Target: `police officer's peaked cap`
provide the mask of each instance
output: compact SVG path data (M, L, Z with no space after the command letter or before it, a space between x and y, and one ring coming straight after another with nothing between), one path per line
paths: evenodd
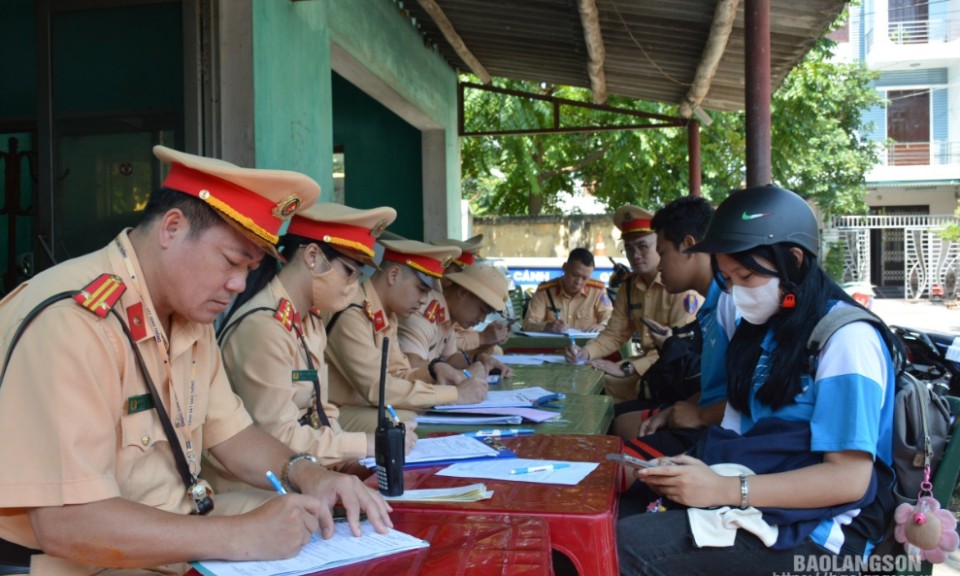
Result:
M652 223L653 214L648 211L633 205L625 205L618 209L613 216L614 223L620 231L622 236L626 236L632 234L653 234Z
M483 243L483 234L479 234L465 240L448 239L431 241L429 243L436 246L453 246L461 249L461 256L454 259L454 262L462 267L466 267L473 264Z
M170 165L170 169L163 183L163 187L197 197L213 209L226 221L273 256L281 259L276 249L281 226L296 213L313 205L319 196L320 186L311 178L295 171L243 168L222 160L193 155L158 145L153 148L154 155L162 162Z
M328 243L334 249L354 259L373 266L374 246L376 241L384 232L385 228L395 220L397 215L396 210L390 207L384 207L362 210L335 203L319 203L295 215L291 220L287 233Z

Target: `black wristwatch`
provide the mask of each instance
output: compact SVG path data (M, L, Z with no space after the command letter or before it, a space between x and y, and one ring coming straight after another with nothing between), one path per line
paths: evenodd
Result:
M435 358L429 362L428 367L428 372L431 377L435 382L437 378L436 371L435 367L437 363L445 363L445 360L439 358Z
M635 370L632 364L628 360L621 363L620 367L625 376L630 376L634 374Z

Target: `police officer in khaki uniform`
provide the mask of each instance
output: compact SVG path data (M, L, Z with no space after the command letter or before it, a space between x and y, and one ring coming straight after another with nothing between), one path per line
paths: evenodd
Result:
M501 354L502 350L499 346L509 338L510 333L508 323L504 322L492 321L481 332L455 323L454 328L458 348L467 352L471 357L475 357L482 353L491 354ZM460 272L473 265L480 259L479 252L482 246L483 234L479 234L462 241L450 239L429 242L438 246L453 246L461 249L461 255L453 259L450 264L445 270L445 275ZM445 278L440 280L441 290L434 290L439 293L450 284Z
M0 557L0 563L31 563L31 575L114 573L108 568L137 569L137 574L181 574L189 568L184 562L199 559L276 559L295 555L314 533L333 534L332 504L339 499L346 505L354 532L358 534L361 509L382 532L390 523L386 502L354 477L329 471L256 428L226 379L211 322L243 288L248 271L260 264L265 251L276 255L277 231L293 211L314 204L320 189L312 179L294 172L249 169L156 146L153 153L171 167L161 189L153 191L138 227L123 231L106 248L65 262L36 276L0 302L0 358L5 358L0 384L0 533L4 554L35 553L27 558ZM212 494L199 478L202 450L209 450L238 478L262 490L239 494ZM296 494L276 499L263 472L273 469Z
M400 320L399 333L401 349L406 353L411 365L417 367L426 365L434 373L438 364L447 363L459 369L467 369L471 375L477 368L473 363L479 363L486 372L496 368L507 378L513 370L486 352L475 356L458 347L454 326L472 327L494 312L502 313L507 296L509 283L502 273L492 266L476 264L461 271L445 275L444 280L447 285L442 292L431 291L431 300L417 312Z
M280 248L287 260L281 269L268 263L252 273L246 290L237 300L230 315L223 321L219 336L224 362L230 381L257 425L296 451L313 454L325 466L349 472L355 460L375 454L373 433L343 432L338 420L339 411L328 399L327 367L324 358L327 336L320 315L339 311L347 307L356 294L363 265L373 265L374 243L385 227L395 220L397 211L388 207L360 210L334 203L319 203L293 217L285 235L280 239ZM416 442L415 422L407 427L409 448ZM207 475L216 488L227 485L228 479L220 475L216 478Z
M566 351L568 362L587 362L606 373L604 390L617 402L638 398L638 384L640 377L658 358L659 353L649 328L642 322L645 318L664 326L681 326L693 321L702 297L693 290L671 295L661 282L658 270L659 257L656 251L656 235L651 226L652 214L636 206L625 205L614 213L614 223L620 230L626 256L633 272L626 276L616 294L613 312L606 328L593 340L583 347L570 346ZM639 337L640 353L619 363L612 362L603 358L619 349L634 337Z
M402 420L413 419L417 411L440 404L480 402L487 396L486 372L478 373L468 380L453 366L441 365L432 374L426 366L412 367L400 347L397 335L398 319L417 312L426 302L435 281L442 277L444 269L452 258L460 254L457 247L438 247L411 240L381 240L384 250L380 269L367 281L363 282L352 303L342 312L323 316L328 333L326 356L329 367L330 400L340 408L340 424L348 431L371 432L376 430L379 395L379 378L384 338L389 338L388 361L385 389L386 402L394 407Z
M568 260L562 265L563 273L561 277L540 284L529 302L527 312L522 326L524 331L562 333L571 328L577 330L589 332L601 332L612 314L613 307L606 293L606 288L603 282L591 278L595 265L593 254L583 248L576 248L568 254Z

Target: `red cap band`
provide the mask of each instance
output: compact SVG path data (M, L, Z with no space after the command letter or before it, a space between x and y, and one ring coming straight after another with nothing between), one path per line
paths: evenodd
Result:
M647 218L637 218L639 219L627 220L621 224L621 232L625 234L635 232L653 232L651 225L651 220Z
M269 243L276 244L278 240L277 235L284 221L274 213L278 209L282 214L289 207L291 212L299 206L299 200L289 206L283 206L247 189L207 173L190 168L178 163L171 163L170 171L162 186L197 197Z
M444 264L439 260L424 256L396 252L386 248L383 255L383 260L395 262L407 265L416 270L437 278L442 278L444 271Z
M453 261L463 267L471 266L475 261L475 254L468 252L462 252L460 256L454 259Z
M297 215L292 220L287 230L287 234L293 234L336 245L354 249L371 257L375 254L373 247L376 239L371 233L371 229L364 227L338 223L316 221Z

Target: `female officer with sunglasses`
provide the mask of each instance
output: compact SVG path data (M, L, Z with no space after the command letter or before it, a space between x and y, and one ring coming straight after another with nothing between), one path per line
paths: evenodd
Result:
M295 216L280 241L280 250L286 261L281 267L265 265L252 273L247 288L223 322L218 334L225 367L231 382L258 426L300 453L314 457L324 466L342 470L357 459L374 455L373 434L343 431L338 422L339 410L327 401L327 368L324 359L327 335L320 316L324 312L336 312L347 307L356 293L364 264L374 266L374 243L383 230L396 218L396 211L388 207L360 210L333 203L324 203ZM417 439L408 422L407 446L409 450Z

